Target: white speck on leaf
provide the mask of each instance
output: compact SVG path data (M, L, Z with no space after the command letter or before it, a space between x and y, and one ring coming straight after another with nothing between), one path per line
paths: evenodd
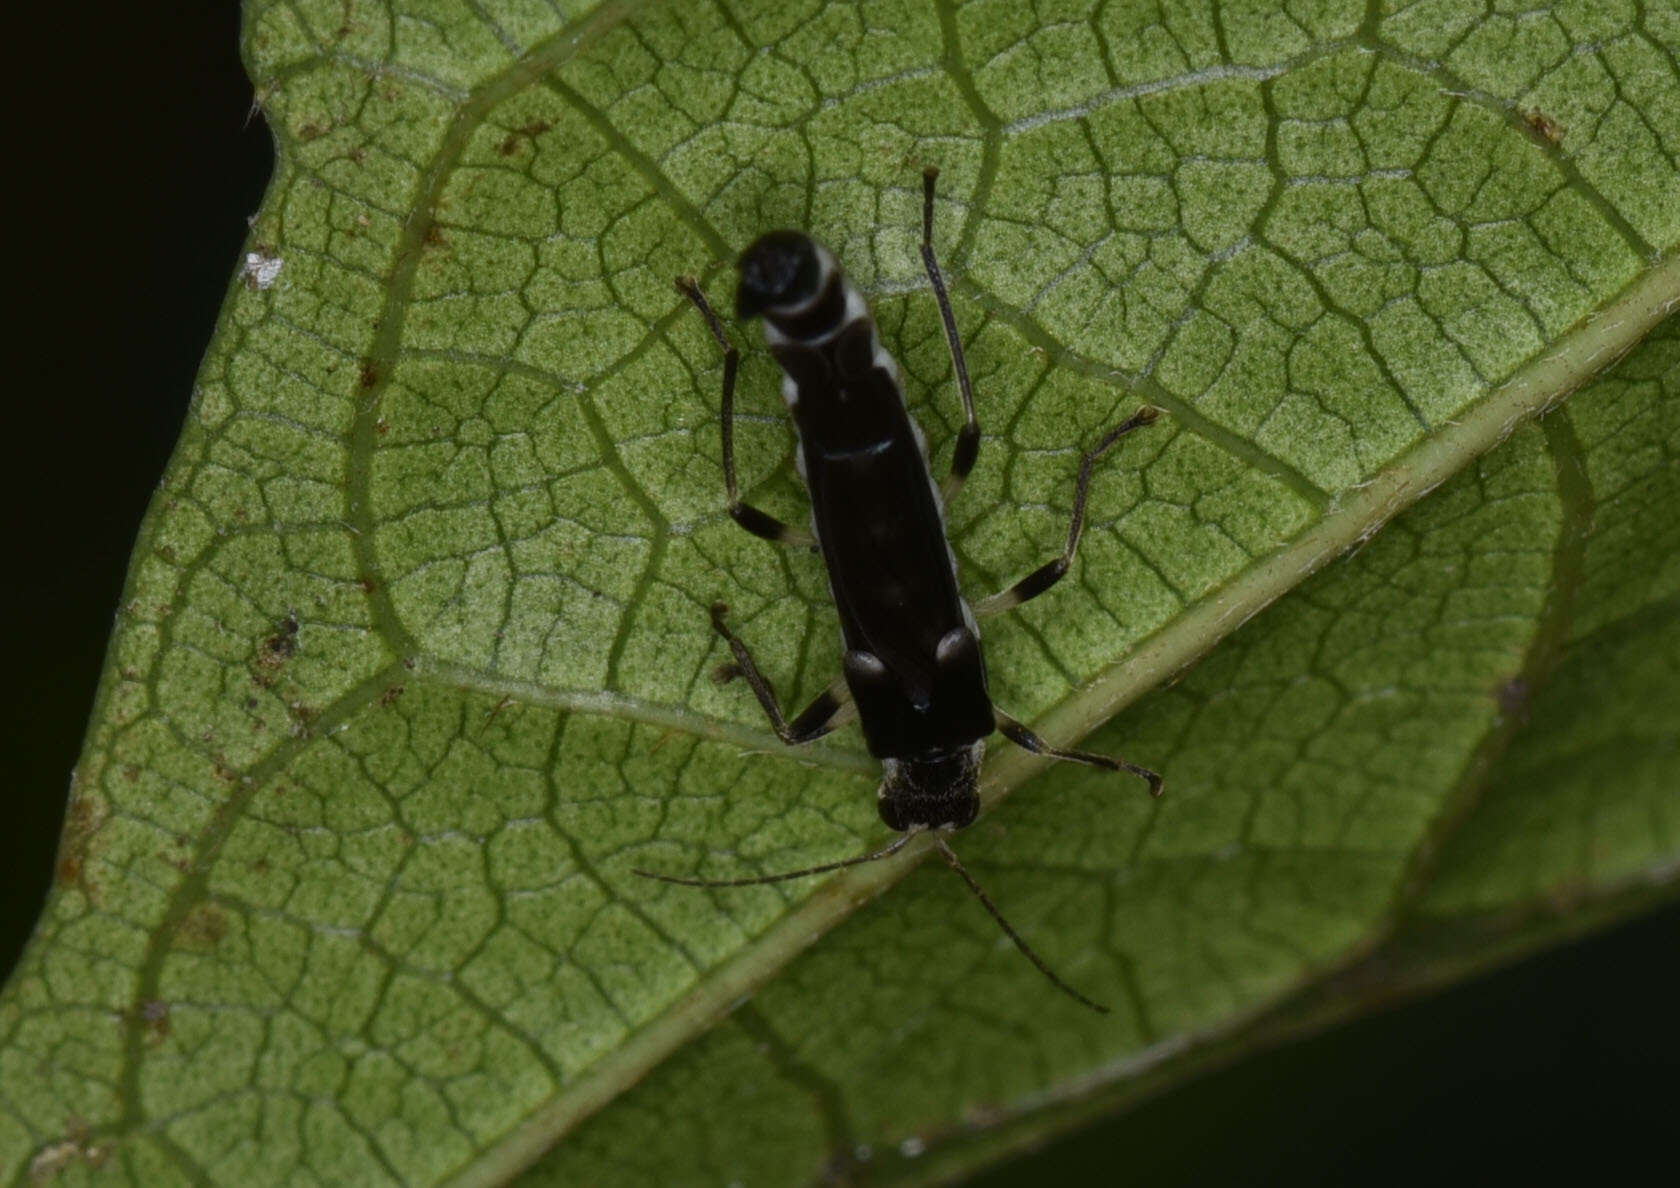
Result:
M276 282L284 266L284 259L277 255L271 255L261 249L246 253L243 276L248 288L259 291L271 288Z

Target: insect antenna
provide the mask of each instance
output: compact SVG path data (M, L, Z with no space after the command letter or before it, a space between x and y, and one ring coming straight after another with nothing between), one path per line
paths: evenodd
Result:
M666 875L640 869L633 869L633 874L663 882L696 887L733 887L776 883L824 873L885 859L896 853L910 841L915 833L907 832L885 847L865 855L772 875L726 880L714 880Z
M986 893L958 859L954 852L942 838L935 834L934 843L950 866L955 870L1014 944L1053 985L1083 1005L1101 1014L1108 1014L1110 1009L1085 996L1060 978L1009 923Z

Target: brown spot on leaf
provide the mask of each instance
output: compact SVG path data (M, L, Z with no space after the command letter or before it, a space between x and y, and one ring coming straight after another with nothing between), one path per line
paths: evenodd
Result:
M311 737L313 723L321 712L319 708L298 700L294 700L287 703L286 709L291 720L288 733L292 738L303 739Z
M1525 110L1522 114L1523 121L1532 134L1555 146L1560 144L1565 134L1565 129L1552 117L1534 106Z
M522 143L533 142L539 136L547 131L553 126L551 121L540 119L533 119L522 126L510 132L498 146L498 151L505 156L512 156L518 151Z
M255 661L258 672L253 680L260 687L265 687L272 682L273 677L297 651L300 625L295 611L290 611L286 616L275 623L271 634L259 644Z
M379 383L380 373L376 365L371 361L364 361L361 367L359 380L361 387L365 390L372 389Z
M72 797L67 807L65 823L55 873L59 885L80 885L91 894L92 890L83 884L85 865L91 840L102 821L102 816L95 802L84 796L77 795Z
M75 885L80 881L83 868L83 859L80 853L68 853L60 854L55 870L56 881L61 885Z
M735 662L725 662L717 665L713 668L710 675L713 682L720 686L728 684L743 675L743 669Z
M151 999L143 1003L140 1010L141 1026L148 1040L154 1043L160 1042L170 1035L171 1028L169 1004L161 1000Z
M200 902L189 911L177 927L174 939L175 947L200 952L212 951L227 934L228 923L225 913L219 906L206 902Z
M378 704L383 707L387 707L395 703L402 695L405 687L401 685L392 685L383 692L378 699Z

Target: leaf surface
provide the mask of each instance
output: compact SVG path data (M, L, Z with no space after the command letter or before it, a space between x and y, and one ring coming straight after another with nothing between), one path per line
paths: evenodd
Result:
M13 1181L387 1182L798 1183L841 1172L931 1182L1193 1068L1202 1052L1363 1008L1361 962L1391 950L1419 983L1609 904L1670 893L1675 880L1677 491L1676 340L1680 229L1680 26L1666 9L1574 7L1510 17L1468 6L1025 10L1000 4L477 6L251 5L246 50L282 155L175 457L137 548L44 922L0 1001L0 1166ZM854 734L790 755L740 685L717 686L705 607L723 597L787 705L812 695L836 673L836 627L819 561L744 536L721 511L717 350L669 278L694 271L725 306L732 250L774 224L812 228L867 290L940 469L958 422L947 355L916 251L920 166L941 166L938 242L987 432L978 470L951 511L952 544L973 595L1006 585L1060 547L1080 448L1144 401L1169 413L1101 467L1079 563L1065 583L986 633L996 700L1055 740L1122 754L1168 773L1168 797L999 751L988 764L986 817L956 840L966 862L1056 969L1116 1009L1101 1019L1054 994L924 847L829 880L711 892L646 883L632 867L730 877L830 860L879 843L871 763ZM773 363L748 350L737 448L749 497L785 519L804 517ZM1531 421L1630 348L1622 367L1540 423Z

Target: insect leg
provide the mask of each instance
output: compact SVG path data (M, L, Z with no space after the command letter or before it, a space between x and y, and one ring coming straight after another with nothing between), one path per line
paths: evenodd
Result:
M729 513L738 524L753 534L769 541L795 547L816 548L816 541L809 531L790 525L741 500L739 495L734 456L733 430L734 392L739 362L738 350L731 343L697 283L692 277L679 277L675 282L677 289L692 302L703 316L715 340L724 354L724 371L721 404L722 453Z
M924 172L924 191L921 254L925 269L934 291L962 400L965 420L958 435L950 471L941 485L941 498L948 504L963 484L976 462L980 441L980 431L974 407L971 384L962 346L947 293L932 245L932 234L935 186L939 170L930 165Z
M1125 435L1156 420L1161 410L1145 405L1124 422L1109 431L1102 440L1083 456L1077 481L1074 504L1065 546L1061 555L1035 570L1006 589L982 600L973 607L976 616L982 618L1010 610L1038 596L1056 584L1069 571L1081 538L1091 475L1095 464Z
M847 720L853 707L844 679L838 679L822 692L790 723L786 720L775 693L758 669L745 644L726 624L727 605L716 601L711 608L712 627L728 643L734 658L734 671L725 668L722 674L725 681L738 673L747 680L778 737L787 745L800 745L822 737Z
M1118 772L1124 771L1140 777L1148 783L1151 796L1158 797L1163 793L1164 781L1159 774L1150 769L1122 760L1087 752L1052 747L1021 723L999 710L994 710L996 724L999 731L1015 744L1032 753Z

